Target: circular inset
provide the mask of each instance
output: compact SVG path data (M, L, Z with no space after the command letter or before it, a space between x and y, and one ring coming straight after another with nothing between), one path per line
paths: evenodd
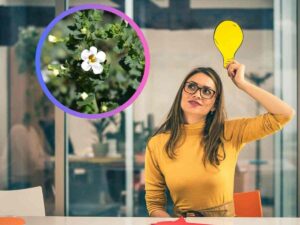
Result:
M42 34L37 47L35 59L37 77L42 88L47 97L58 107L67 113L78 117L90 119L108 117L113 115L123 110L131 104L138 96L141 92L148 78L150 63L150 56L148 46L145 38L142 32L132 19L123 13L113 8L96 4L88 4L72 8L62 13L53 20L47 27ZM59 32L59 28L55 30L55 26L59 25L60 21L69 28L66 36L61 35L55 35L52 31ZM52 57L51 51L56 57ZM71 14L73 14L70 21Z

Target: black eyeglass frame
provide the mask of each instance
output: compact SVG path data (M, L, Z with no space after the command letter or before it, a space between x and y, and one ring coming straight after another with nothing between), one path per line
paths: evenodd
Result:
M210 88L206 87L202 87L198 86L198 84L194 82L190 81L191 82L185 82L183 89L186 93L191 94L195 94L199 89L200 91L200 96L205 99L211 99L215 96L216 92L216 91ZM204 97L202 95L201 90L203 89L207 89L213 92L213 94L210 98ZM185 90L187 86L187 84L193 84L197 86L197 89L192 93Z

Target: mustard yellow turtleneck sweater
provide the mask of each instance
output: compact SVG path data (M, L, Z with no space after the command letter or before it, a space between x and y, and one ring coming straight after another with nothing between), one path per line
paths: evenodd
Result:
M159 134L151 138L147 146L145 158L145 196L147 208L149 215L157 209L165 210L166 201L165 188L168 188L175 207L181 211L192 210L200 210L220 205L233 200L234 173L239 152L245 143L256 140L282 129L284 124L291 120L291 117L267 113L253 118L242 118L225 121L224 128L224 146L226 157L224 161L216 168L209 164L205 168L202 162L203 151L203 147L200 142L202 133L204 126L204 121L194 124L186 124L182 126L186 135L180 142L175 151L177 158L173 160L169 158L164 148L165 144L169 137L169 132L165 133Z

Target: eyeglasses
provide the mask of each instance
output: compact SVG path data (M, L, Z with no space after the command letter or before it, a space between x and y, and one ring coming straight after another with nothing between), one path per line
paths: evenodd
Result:
M199 89L200 91L200 96L205 99L211 99L215 94L217 92L207 87L200 87L194 82L186 82L184 86L184 91L190 94L195 94Z

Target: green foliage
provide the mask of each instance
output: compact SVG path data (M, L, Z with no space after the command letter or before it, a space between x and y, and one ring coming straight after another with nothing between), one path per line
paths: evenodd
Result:
M24 28L19 28L19 39L16 45L16 56L19 62L19 66L18 70L20 74L27 72L32 75L34 75L35 74L31 72L36 70L35 69L35 52L38 41L40 37L40 32L37 31L35 27L31 26Z
M117 122L116 115L109 117L100 119L98 120L92 120L93 125L94 125L97 132L96 133L98 136L100 143L103 143L103 139L105 135L105 129L111 124L117 125Z
M142 45L134 30L124 21L110 13L104 13L98 10L83 10L59 23L63 23L68 30L61 32L62 37L56 37L58 30L53 28L51 35L55 36L57 41L56 43L47 42L44 47L53 51L57 51L57 45L61 49L65 49L65 57L52 57L52 63L45 65L50 72L49 79L46 83L48 88L57 100L73 110L85 113L102 113L113 109L124 103L130 98L137 88L142 79L145 63ZM99 50L106 52L106 60L103 65L104 69L101 74L94 74L92 70L84 71L81 67L82 60L80 55L84 49L88 49L93 45ZM84 92L88 94L88 97L84 99L80 96ZM52 53L43 51L43 58Z

